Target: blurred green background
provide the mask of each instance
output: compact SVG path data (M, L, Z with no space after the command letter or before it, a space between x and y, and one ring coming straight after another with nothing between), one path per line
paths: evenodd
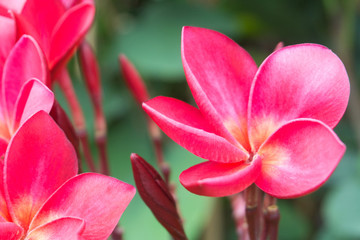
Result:
M103 83L104 105L108 126L108 150L112 175L134 185L129 157L132 152L137 153L155 166L154 151L147 132L145 116L126 88L119 69L117 57L119 53L125 53L138 69L149 89L151 96L161 95L174 97L193 103L183 72L180 54L180 40L182 26L187 25L210 28L221 32L232 38L248 51L259 65L270 54L279 41L283 41L285 45L308 42L323 44L332 49L343 61L348 71L352 89L350 102L346 114L335 130L347 147L347 151L334 174L324 186L314 193L302 198L279 201L281 217L279 239L314 239L325 240L360 239L360 163L359 159L360 139L360 102L358 94L360 54L360 3L355 0L209 0L106 0L98 0L96 19L88 38L96 50L100 65ZM165 158L170 164L172 171L172 180L176 184L180 207L185 223L185 230L191 240L237 239L228 199L196 196L183 189L178 180L179 173L201 160L191 154L164 136L164 148ZM161 240L171 238L156 220L137 194L123 215L120 222L125 231L124 240L154 239ZM93 117L90 102L77 68L75 58L69 63L77 92L86 115L88 130L93 142ZM61 93L57 91L58 98L62 98Z

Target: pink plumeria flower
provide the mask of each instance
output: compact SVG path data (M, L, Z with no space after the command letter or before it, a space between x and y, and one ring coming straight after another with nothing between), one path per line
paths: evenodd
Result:
M76 240L103 240L107 239L118 222L122 214L135 194L135 187L114 178L95 173L86 173L78 175L78 161L73 147L62 131L47 113L40 111L27 120L18 130L9 143L4 160L0 162L0 213L0 239L17 240L29 239Z
M81 41L91 25L95 14L95 8L92 0L14 0L10 1L6 0L0 0L0 28L2 32L4 28L6 34L0 38L4 38L13 41L24 34L28 34L35 38L44 52L50 69L53 72L63 67L72 55L75 49ZM5 46L0 48L5 55L8 48ZM8 8L12 13L7 13ZM1 65L1 53L0 51L0 63Z
M40 48L32 37L24 35L14 46L5 62L0 87L1 94L0 105L0 157L4 153L7 145L11 137L20 126L30 117L37 112L41 110L48 112L51 110L54 100L54 94L46 86L48 75L48 69L44 57Z
M180 180L184 187L196 194L210 196L226 196L242 191L254 182L264 192L279 198L299 197L314 191L327 180L336 167L345 151L345 146L332 130L340 120L347 106L349 95L349 80L345 69L339 58L330 50L323 46L314 44L302 44L285 47L273 52L258 68L250 55L233 41L222 34L211 30L193 27L184 27L182 34L182 60L187 80L198 107L196 108L179 100L166 97L157 97L143 104L143 108L169 137L194 154L209 160L192 167L181 173Z

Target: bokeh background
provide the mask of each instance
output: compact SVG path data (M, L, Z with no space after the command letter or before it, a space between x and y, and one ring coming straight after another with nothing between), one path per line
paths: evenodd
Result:
M355 0L190 0L96 0L97 13L93 27L87 38L95 48L99 61L103 84L104 105L108 126L108 152L110 159L111 175L134 185L129 157L132 152L137 153L155 166L154 151L147 131L145 115L142 110L135 102L125 85L118 66L118 54L123 53L134 63L147 85L152 97L160 95L175 97L190 103L194 103L186 83L181 62L180 49L181 32L182 26L189 25L209 28L222 32L236 41L252 55L258 65L271 53L278 42L283 41L285 45L309 42L323 44L333 50L342 60L347 68L351 83L351 96L349 106L345 115L335 130L347 147L347 151L335 172L324 186L314 193L302 198L279 201L281 217L279 239L302 239L335 240L360 239L360 163L359 159L360 139L360 101L358 93L360 62L360 2ZM172 169L172 180L176 186L180 207L185 223L185 230L190 239L202 240L237 239L228 199L196 196L188 192L179 184L178 177L181 171L201 161L197 158L164 136L164 154ZM171 239L137 194L123 215L120 222L125 231L124 240L154 239L159 240ZM88 129L93 145L93 115L91 105L78 69L76 56L69 64L74 83L86 116ZM57 96L67 108L60 91L56 91Z

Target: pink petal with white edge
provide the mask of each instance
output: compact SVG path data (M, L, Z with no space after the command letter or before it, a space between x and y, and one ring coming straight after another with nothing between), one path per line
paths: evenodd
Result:
M72 178L59 188L43 206L35 217L30 227L32 229L35 227L62 217L74 217L83 219L85 223L85 229L82 235L86 240L107 239L115 227L124 211L135 194L135 188L128 184L120 181L114 178L95 173L84 173Z
M77 174L77 157L72 145L68 140L63 132L46 112L40 111L27 120L18 130L10 142L5 156L4 177L5 194L10 214L14 222L21 226L27 230L31 220L37 211L53 192L57 189L67 180Z
M21 240L21 238L23 234L23 229L17 225L11 222L0 222L0 239L13 240Z
M250 106L249 117L250 142L255 150L279 127L289 121L298 118L309 118L318 119L333 128L341 118L344 113L348 102L350 89L349 84L349 80L344 66L340 59L330 50L324 46L313 44L301 44L282 48L272 54L264 61L260 67L253 83L249 106Z
M77 218L65 217L67 218L62 218L52 221L33 230L28 234L25 240L49 240L47 239L56 240L81 240L80 236L84 229L85 225L84 220Z
M48 72L47 68L46 61L39 46L31 36L23 35L18 41L12 50L5 64L2 82L2 93L4 97L4 102L8 113L7 117L12 116L19 93L22 87L25 82L32 78L36 78L46 84Z
M333 131L333 130L323 123L317 120L309 119L298 119L290 122L283 126L271 136L267 140L260 148L258 153L262 158L262 167L261 174L255 183L260 188L265 192L278 198L293 198L303 196L314 191L322 185L330 176L335 169L342 157L346 148Z
M18 100L17 100L14 120L14 124L13 131L16 131L18 127L22 125L26 120L34 114L41 110L46 111L44 112L49 113L53 105L54 101L54 95L51 90L46 87L43 83L36 79L32 79L25 83L23 87L20 92Z
M67 11L62 16L59 20L52 33L51 41L51 45L49 59L49 66L51 70L62 58L70 57L68 55L73 53L72 49L78 45L90 27L92 23L95 13L95 8L92 4L84 2L80 4L76 5Z
M216 31L194 27L184 27L182 34L182 60L187 80L196 102L204 116L219 132L219 134L234 143L235 139L243 145L245 149L250 150L247 134L247 112L249 96L251 84L257 70L257 66L249 54L232 40L226 36Z
M242 149L241 145L235 146L224 138L215 134L213 129L198 109L188 104L176 99L167 97L157 97L144 103L143 104L143 109L166 134L177 143L186 149L199 157L219 162L239 162L248 159L248 153Z
M8 9L13 10L18 13L20 13L26 1L27 0L10 0L12 1L6 0L0 0L0 5Z
M251 163L229 163L227 164L214 162L210 161L198 164L182 172L179 177L180 182L186 189L195 194L214 197L228 196L242 191L252 184L256 179L260 173L261 169L261 159L255 155Z

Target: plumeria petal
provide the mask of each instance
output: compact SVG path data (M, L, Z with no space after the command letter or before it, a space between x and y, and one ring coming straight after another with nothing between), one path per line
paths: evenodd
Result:
M84 2L77 5L65 12L59 20L53 31L51 39L51 47L49 57L49 65L50 69L63 58L68 58L73 53L72 49L79 44L81 40L90 27L94 17L95 11L93 4L88 3Z
M10 51L15 44L16 32L15 23L14 19L10 18L6 16L1 16L0 14L0 27L1 31L0 38L1 45L0 46L0 76L2 76L3 68L6 59L10 52Z
M0 0L0 5L4 7L5 8L13 10L16 12L20 13L26 1L27 0L10 0L12 1L6 0Z
M4 183L3 179L4 179L3 171L4 167L4 157L8 143L7 140L0 138L0 219L2 218L8 220L10 219L7 206L5 199Z
M257 67L254 61L248 53L233 41L224 35L215 31L201 28L191 27L184 27L182 34L182 59L187 80L196 102L204 116L209 119L214 128L219 130L219 134L234 143L235 139L243 145L245 149L250 150L247 134L247 109L251 83L256 72Z
M221 163L209 161L195 165L181 173L179 178L181 183L186 189L195 194L216 197L220 197L234 194L239 192L251 185L255 181L259 174L261 169L261 159L255 155L251 163Z
M1 161L0 162L3 162L3 159L4 158L1 159L1 157L3 157L4 157L4 153L5 154L8 143L8 140L6 138L2 138L0 135L0 159ZM0 169L2 169L1 167Z
M0 239L13 240L20 240L23 234L23 229L19 226L11 222L0 222Z
M5 119L5 117L0 114L0 139L5 140L9 140L11 136L9 130L7 122ZM1 108L0 111L1 113Z
M68 217L57 219L41 226L33 230L27 235L26 240L30 240L34 239L39 240L43 239L60 240L79 240L81 234L84 229L85 225L83 219Z
M85 2L90 3L94 5L94 3L95 5L94 0L61 0L62 3L67 9L70 8L75 5L81 3Z
M51 45L50 44L53 30L61 16L65 13L65 8L60 1L56 0L27 0L25 4L21 13L21 17L25 19L25 21L19 21L18 27L18 31L24 34L28 34L35 37L35 38L39 43L48 59L49 61L49 57ZM30 29L25 23L34 27ZM36 34L33 34L35 30ZM28 31L31 30L31 32Z
M259 154L262 158L262 167L260 176L255 183L265 192L278 198L289 198L303 196L315 190L319 187L327 180L338 164L345 151L345 146L328 126L318 120L308 119L299 119L288 123L282 127L272 135L269 138L259 149Z
M302 44L282 48L271 55L266 59L260 67L253 83L249 106L251 106L249 113L249 120L250 140L255 150L263 143L267 137L283 124L293 119L300 118L309 118L318 119L333 128L338 122L342 116L346 108L349 97L349 80L344 66L341 61L332 51L321 45L309 44Z
M10 214L14 222L18 224L27 230L31 220L40 207L52 193L64 183L68 179L76 175L77 171L77 158L71 143L67 140L66 136L47 113L40 111L27 120L19 129L15 134L10 142L5 156L4 177L5 194Z
M59 218L68 216L80 218L85 221L85 229L82 235L85 239L107 239L118 222L121 215L135 194L135 188L130 185L113 178L95 173L84 173L72 178L59 188L43 206L32 222L31 228L41 225Z
M165 133L176 142L197 156L219 162L237 162L246 160L248 158L248 154L242 150L240 145L235 146L222 137L215 134L213 128L211 127L198 109L190 105L179 100L167 97L157 97L142 104L146 112Z
M15 131L21 125L30 117L37 112L41 110L45 111L45 112L49 113L53 105L54 101L54 95L51 90L46 87L43 83L35 79L33 79L26 82L20 92L19 97L16 104L16 108L14 120L14 125L13 130Z
M13 112L15 109L15 105L20 91L22 87L25 82L32 78L36 78L45 83L47 78L48 72L45 59L40 48L33 38L29 36L23 36L16 44L12 50L5 64L4 68L4 72L2 82L2 93L4 97L4 100L8 115L6 116L13 116Z
M67 9L75 5L78 1L79 0L61 0L62 3L65 7Z

